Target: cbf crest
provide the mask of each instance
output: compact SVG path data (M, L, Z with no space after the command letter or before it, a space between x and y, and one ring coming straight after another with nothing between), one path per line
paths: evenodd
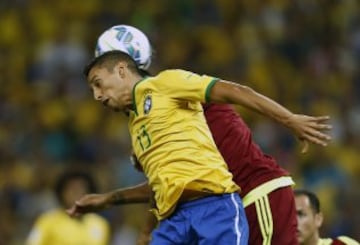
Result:
M145 115L147 115L150 111L152 107L152 100L151 91L147 92L149 93L146 93L144 100L143 109Z

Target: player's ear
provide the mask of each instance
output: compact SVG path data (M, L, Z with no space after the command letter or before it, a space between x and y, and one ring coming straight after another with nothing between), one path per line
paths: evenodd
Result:
M319 213L315 214L315 223L318 229L319 228L322 226L323 220L323 215L320 211Z
M125 69L128 69L127 66L126 62L122 61L119 61L115 67L115 72L117 72L121 78L123 78L125 74Z

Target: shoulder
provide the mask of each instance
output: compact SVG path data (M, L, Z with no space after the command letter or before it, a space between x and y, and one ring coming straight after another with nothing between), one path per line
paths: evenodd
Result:
M196 74L185 70L177 69L168 69L160 72L154 76L148 77L142 81L146 81L144 82L140 82L137 84L143 84L139 87L146 88L153 86L156 86L160 88L165 88L169 86L169 85L173 85L177 83L181 83L181 81L184 81Z
M168 69L160 72L156 77L161 78L167 78L178 77L176 78L182 77L186 78L188 76L195 74L195 73L186 70L178 69Z
M54 210L49 210L45 212L38 217L38 220L50 220L55 219L59 217L60 217L62 212L61 211L57 209L52 209Z
M144 77L143 79L137 82L136 86L137 88L139 84L148 86L151 84L158 84L162 82L166 82L167 84L167 81L176 78L174 79L178 79L186 74L190 74L190 72L178 69L167 69L169 70L164 70L155 75L149 76Z
M97 223L104 226L108 226L108 223L106 219L100 215L92 213L90 213L85 215L84 214L84 219L89 222Z
M39 216L38 217L35 222L35 226L39 228L40 227L49 227L57 223L58 220L60 219L61 215L59 210L50 210L45 212Z
M333 240L337 241L335 240L342 242L342 244L351 245L360 245L360 243L349 237L345 236L340 236L335 239Z
M321 238L319 242L319 244L324 245L360 245L360 243L349 237L345 236L340 236L333 239L329 238Z

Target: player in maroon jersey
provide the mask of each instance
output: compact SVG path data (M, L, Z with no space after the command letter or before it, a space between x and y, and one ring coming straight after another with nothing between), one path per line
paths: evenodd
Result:
M251 131L240 117L234 110L231 105L209 104L203 106L206 119L216 144L227 164L235 182L243 188L241 194L247 217L250 231L249 244L297 244L296 235L296 213L293 192L291 186L293 182L288 172L281 168L271 156L264 154L252 139Z

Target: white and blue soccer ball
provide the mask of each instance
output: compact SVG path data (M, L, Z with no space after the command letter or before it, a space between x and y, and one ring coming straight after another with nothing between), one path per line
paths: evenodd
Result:
M126 53L130 55L135 61L138 67L145 70L149 68L151 61L152 52L151 47L149 40L145 34L141 31L133 26L125 25L117 25L108 29L101 34L98 38L95 53L95 57L97 57L108 51L118 50Z

